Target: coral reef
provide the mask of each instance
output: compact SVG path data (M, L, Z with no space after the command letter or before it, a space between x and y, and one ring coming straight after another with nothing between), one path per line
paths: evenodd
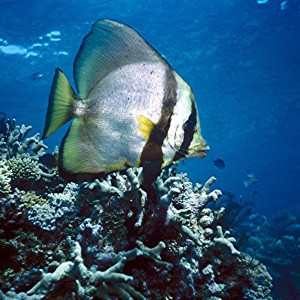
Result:
M66 216L66 214L71 213L75 214L79 211L79 207L76 203L76 198L78 194L78 188L77 184L73 183L68 183L65 187L62 193L51 193L47 195L48 201L42 204L38 203L32 205L28 211L28 219L32 224L41 228L47 231L54 231L56 228L56 221Z
M26 137L32 128L33 127L24 125L20 126L16 125L16 121L14 119L10 120L2 120L0 135L0 157L1 161L5 161L6 168L12 173L10 177L12 188L19 187L28 190L37 184L45 185L50 184L55 185L59 179L58 171L50 168L49 168L39 161L46 154L45 150L49 148L43 143L44 142L39 140L39 135L37 132L34 136ZM0 167L0 177L4 170L1 162ZM58 149L54 150L53 154L57 153ZM0 184L0 195L2 188Z
M0 196L4 196L8 194L11 192L11 188L10 184L11 180L12 172L8 166L6 160L2 159L0 161Z
M243 246L243 250L255 258L267 265L270 272L274 280L274 285L273 294L275 299L299 299L300 291L300 280L299 282L300 266L300 213L294 213L284 210L276 213L271 220L264 216L256 214L251 215L247 221L241 226L243 230L247 232L249 236L247 243ZM285 288L281 289L283 285Z
M44 150L48 148L42 141L39 141L39 135L38 133L31 137L27 137L28 134L32 127L23 125L21 127L16 124L16 119L6 120L1 129L0 136L0 157L8 159L19 155L22 157L27 157L28 155L33 159L37 160L40 156L44 154Z
M264 265L239 249L229 228L223 226L222 220L226 212L226 207L211 205L217 203L222 194L220 190L211 190L216 178L211 177L202 185L196 184L194 188L186 174L177 174L177 165L173 164L164 169L153 185L146 190L140 189L140 169L134 168L111 174L102 179L78 184L64 182L57 174L55 169L50 169L41 163L39 158L46 148L37 136L25 139L30 127L16 126L14 121L7 121L6 131L2 134L0 147L2 155L0 167L0 177L4 179L0 186L0 253L3 263L0 267L0 299L184 299L271 299L272 279ZM23 163L29 167L19 170L13 166ZM25 181L22 172L29 172Z

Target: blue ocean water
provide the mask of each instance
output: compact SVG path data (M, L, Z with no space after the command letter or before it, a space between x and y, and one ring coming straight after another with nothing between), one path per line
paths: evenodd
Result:
M111 18L132 26L161 53L194 90L200 113L202 132L211 148L206 158L188 160L180 167L195 182L203 182L214 174L218 178L217 186L247 200L254 201L256 210L264 214L271 215L280 209L300 210L299 198L300 190L300 123L300 3L295 0L247 1L243 0L205 1L192 0L172 1L130 1L118 0L88 1L74 0L68 1L30 0L24 1L0 0L0 110L10 118L16 118L19 124L33 125L33 132L43 132L49 92L55 67L61 67L72 83L72 64L84 36L88 33L93 22L100 18ZM46 141L51 149L58 144L68 127L64 127ZM258 181L246 188L243 182L247 177L245 171L254 173ZM224 169L219 169L212 163L215 158L222 158L226 165Z

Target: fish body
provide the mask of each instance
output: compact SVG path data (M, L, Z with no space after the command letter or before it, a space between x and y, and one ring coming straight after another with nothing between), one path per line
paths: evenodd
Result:
M31 79L33 81L40 79L43 77L43 73L39 72L35 72L37 73L32 74Z
M252 171L249 171L245 170L245 174L247 178L243 180L245 187L249 187L251 185L255 183L257 183L258 180L257 179L255 175Z
M48 153L45 153L45 154L39 157L39 162L51 169L57 167L58 159L57 160L57 155L52 154Z
M218 158L214 160L213 163L216 167L220 169L224 169L225 167L225 162L220 158Z
M74 79L78 95L73 90L63 72L58 68L55 73L49 97L49 102L43 138L47 137L69 120L73 120L61 144L59 155L59 171L63 177L73 180L87 180L100 177L108 173L133 167L144 166L144 177L155 178L163 167L174 161L190 157L203 157L208 147L200 132L200 124L195 100L191 89L184 81L170 66L161 55L148 44L138 33L128 26L111 20L99 20L94 24L90 33L85 37L74 62ZM148 177L147 172L154 172L152 176Z

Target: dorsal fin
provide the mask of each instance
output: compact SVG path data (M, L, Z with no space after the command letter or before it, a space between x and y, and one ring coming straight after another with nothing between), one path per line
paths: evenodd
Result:
M74 79L80 98L84 99L88 98L89 93L96 85L100 81L108 74L114 70L128 64L144 61L156 62L161 61L167 63L137 32L128 26L111 20L103 19L94 23L90 32L84 39L75 59L74 64Z

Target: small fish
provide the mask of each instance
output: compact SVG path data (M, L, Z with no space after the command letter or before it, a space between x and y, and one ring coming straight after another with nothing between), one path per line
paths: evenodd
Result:
M43 73L37 72L35 73L31 76L31 80L34 81L42 78L43 77Z
M246 188L247 187L248 187L253 184L257 182L258 181L255 175L252 171L249 171L245 170L245 173L247 177L243 182Z
M216 167L220 169L224 169L225 167L225 162L220 158L218 158L214 160L213 163Z
M40 157L39 158L39 162L43 164L49 168L51 169L57 167L58 163L58 159L56 155L48 153L45 154Z
M159 174L162 168L174 161L192 157L204 157L209 149L201 134L199 118L195 99L192 90L184 80L175 72L164 58L154 49L134 30L128 26L111 20L98 20L92 27L91 31L84 39L75 59L73 73L77 93L73 90L64 74L60 69L56 69L51 88L43 138L46 138L68 121L73 120L60 146L58 168L62 177L68 180L81 181L100 178L109 173L126 169L133 166L143 168L141 179L142 187L150 186Z

